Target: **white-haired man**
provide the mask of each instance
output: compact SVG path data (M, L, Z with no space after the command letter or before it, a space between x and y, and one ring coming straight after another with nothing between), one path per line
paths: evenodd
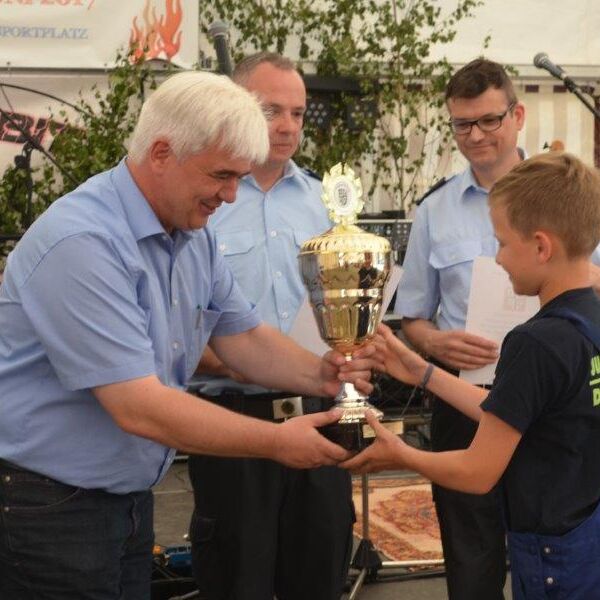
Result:
M272 458L300 468L338 462L347 452L320 436L314 427L333 421L336 413L320 413L277 425L227 411L183 391L211 335L216 353L238 372L265 385L298 389L315 394L334 394L341 378L364 379L372 360L358 357L350 373L341 368L343 357L331 353L324 361L305 351L259 320L254 307L243 297L204 225L221 203L234 201L239 178L268 155L268 127L257 100L228 79L207 73L181 73L165 81L144 104L127 157L118 166L91 179L53 204L33 225L8 259L0 297L0 597L18 600L41 597L50 600L149 599L152 538L152 486L166 473L177 447L187 452Z

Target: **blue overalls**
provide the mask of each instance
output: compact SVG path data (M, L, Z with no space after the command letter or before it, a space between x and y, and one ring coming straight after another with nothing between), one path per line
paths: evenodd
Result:
M574 529L561 536L550 536L531 533L522 533L508 532L508 545L511 564L512 591L514 600L600 600L600 502L593 513L584 521ZM557 317L569 320L577 329L584 336L600 349L600 330L578 314L568 309L562 308L549 311L543 317Z

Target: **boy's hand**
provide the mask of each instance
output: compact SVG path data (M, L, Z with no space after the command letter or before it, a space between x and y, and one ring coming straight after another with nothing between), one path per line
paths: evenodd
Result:
M338 466L345 468L355 473L368 473L401 468L406 466L402 458L402 448L406 446L403 441L384 427L370 410L366 412L367 423L372 427L376 434L376 438L370 446L352 458L340 463Z
M427 363L422 357L403 344L394 334L390 328L383 324L379 324L375 340L375 344L377 351L377 357L383 365L383 370L397 379L411 385L417 385L422 379Z
M377 355L375 345L368 344L353 353L351 361L347 361L342 353L335 351L329 351L322 357L321 372L321 385L323 395L334 396L338 393L341 381L353 383L357 390L367 395L373 391L373 385L369 383L372 369L382 367Z

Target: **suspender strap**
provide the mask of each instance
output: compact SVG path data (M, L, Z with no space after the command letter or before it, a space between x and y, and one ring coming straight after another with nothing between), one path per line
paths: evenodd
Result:
M578 313L568 308L554 308L556 309L551 309L542 315L542 317L553 317L565 319L572 323L578 331L592 343L596 348L600 350L600 328Z

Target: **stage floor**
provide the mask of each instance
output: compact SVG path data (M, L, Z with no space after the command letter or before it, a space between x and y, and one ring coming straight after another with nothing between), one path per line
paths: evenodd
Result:
M155 488L155 527L156 543L165 546L176 546L185 542L184 536L187 531L193 503L191 488L187 474L187 465L183 462L176 462L171 468L164 480ZM364 584L356 599L363 600L442 600L446 598L446 588L443 576L405 581L383 581L394 574L389 570L382 570L378 581ZM510 587L509 581L506 587L505 596L506 600L511 600Z

